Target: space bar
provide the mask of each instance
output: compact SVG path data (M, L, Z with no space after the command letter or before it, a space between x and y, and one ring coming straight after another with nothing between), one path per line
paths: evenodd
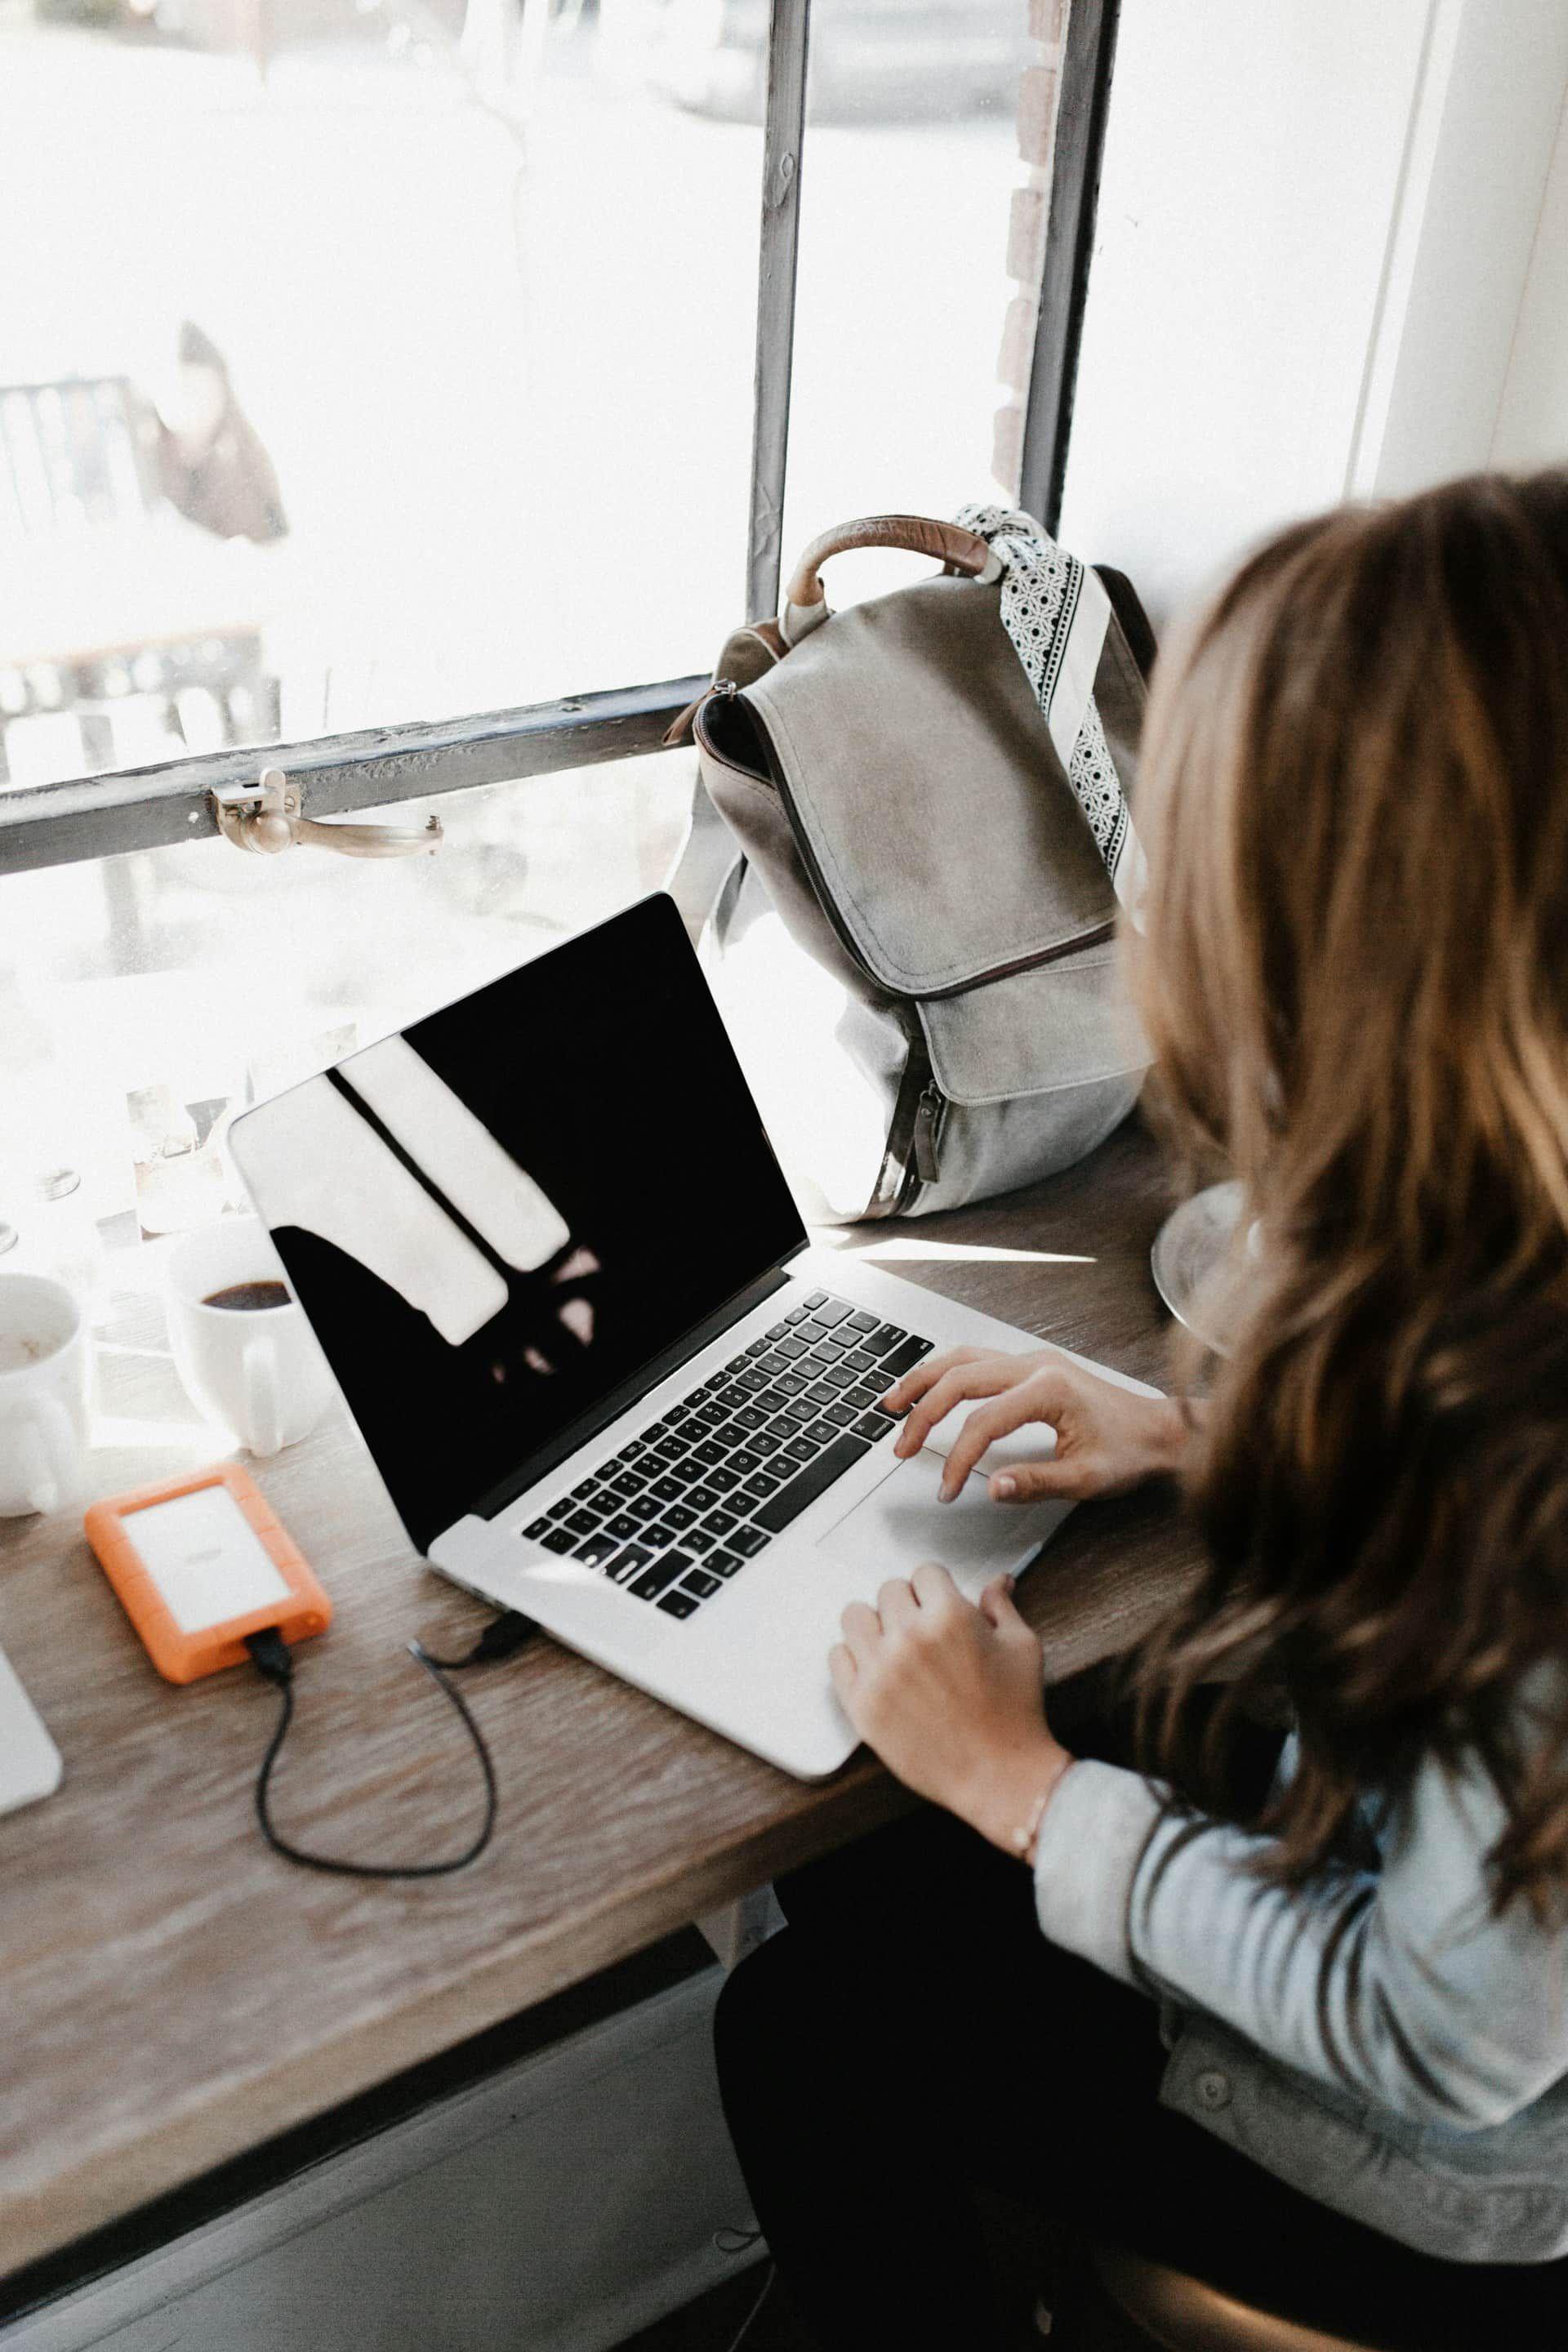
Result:
M868 1444L847 1434L837 1439L826 1451L753 1512L754 1522L773 1535L781 1532L832 1483L871 1450Z

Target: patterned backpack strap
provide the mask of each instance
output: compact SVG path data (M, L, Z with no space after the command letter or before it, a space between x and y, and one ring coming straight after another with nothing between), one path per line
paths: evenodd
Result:
M1095 701L1092 688L1112 607L1096 573L1055 543L1034 519L1018 510L974 505L963 508L955 520L984 537L1005 564L1000 592L1002 620L1041 709L1068 782L1086 816L1119 899L1136 927L1146 880L1145 860Z

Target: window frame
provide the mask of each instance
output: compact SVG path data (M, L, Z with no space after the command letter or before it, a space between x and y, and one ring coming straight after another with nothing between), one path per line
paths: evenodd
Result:
M677 679L593 691L508 709L229 750L107 774L0 790L0 875L216 836L214 792L254 784L262 766L282 766L303 788L308 814L322 818L655 752L667 728L708 682L704 672ZM1121 0L1069 0L1062 47L1039 309L1025 417L1019 499L1054 532L1060 507ZM752 617L776 611L780 592L812 0L772 0L766 77L745 610Z

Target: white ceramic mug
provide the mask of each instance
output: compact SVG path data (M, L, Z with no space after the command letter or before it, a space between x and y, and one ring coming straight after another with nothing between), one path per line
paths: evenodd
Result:
M208 1417L227 1425L254 1455L268 1456L305 1436L321 1421L335 1392L331 1373L291 1288L286 1304L253 1308L212 1306L212 1296L238 1285L276 1281L288 1286L288 1276L261 1220L247 1216L231 1218L183 1237L169 1255L166 1297L169 1332L175 1364L192 1401Z
M0 1516L13 1517L63 1508L79 1499L84 1454L89 1442L89 1341L81 1304L63 1283L48 1276L0 1272Z

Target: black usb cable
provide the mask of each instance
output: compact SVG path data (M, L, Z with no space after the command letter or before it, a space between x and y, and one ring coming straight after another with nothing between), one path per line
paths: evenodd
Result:
M538 1632L534 1620L510 1610L491 1621L472 1651L456 1660L434 1657L417 1640L407 1644L411 1654L446 1696L461 1720L479 1759L485 1790L485 1809L480 1827L468 1847L455 1856L429 1863L404 1864L368 1864L313 1853L294 1844L275 1828L270 1812L269 1782L294 1716L292 1653L274 1628L248 1636L245 1643L258 1672L280 1692L279 1716L258 1772L255 1794L256 1811L263 1837L273 1851L300 1866L329 1874L367 1879L424 1879L454 1874L476 1861L491 1841L498 1808L497 1780L489 1748L467 1702L447 1677L455 1672L498 1661L514 1654Z

